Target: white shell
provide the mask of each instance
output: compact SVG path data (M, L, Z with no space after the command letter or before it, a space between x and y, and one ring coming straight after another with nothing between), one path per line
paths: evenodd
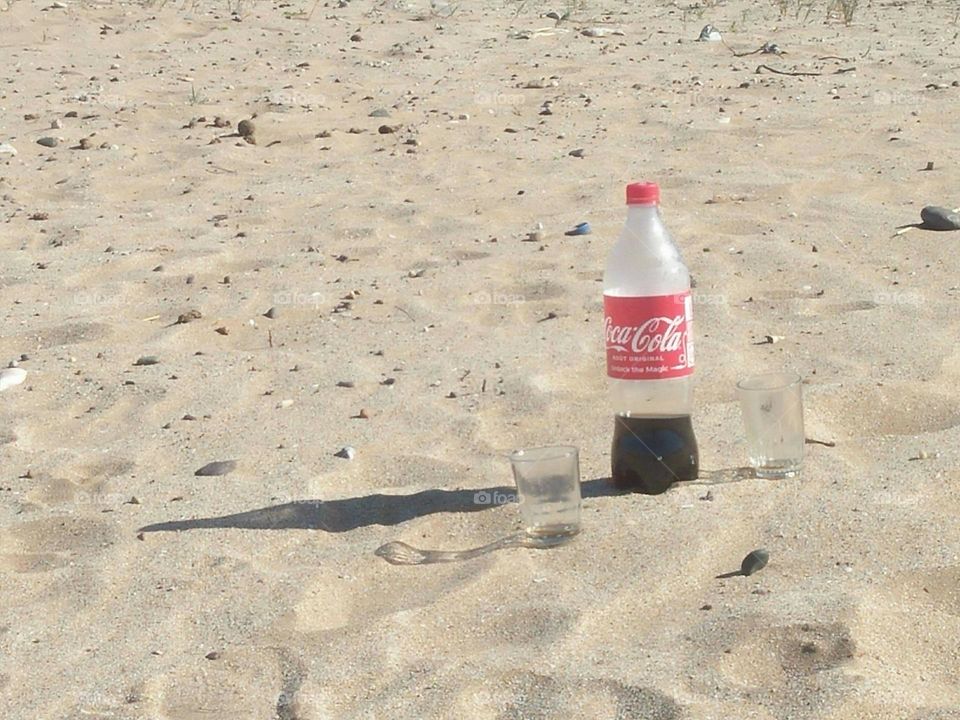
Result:
M7 368L0 371L0 392L14 386L22 383L27 376L27 372L21 368Z

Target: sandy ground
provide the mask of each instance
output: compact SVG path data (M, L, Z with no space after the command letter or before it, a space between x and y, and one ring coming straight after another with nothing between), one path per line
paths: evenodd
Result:
M27 381L0 394L0 701L4 718L492 718L792 718L941 720L960 718L960 477L960 282L956 270L960 233L894 232L928 204L960 205L955 117L960 77L955 3L863 3L850 28L818 11L779 19L774 3L731 2L685 11L674 5L590 1L556 32L512 40L510 32L552 27L544 4L462 2L454 14L396 2L305 3L245 3L235 16L223 5L18 2L0 14L0 139L18 152L0 155L0 359L28 370ZM623 184L646 177L662 183L664 214L696 279L697 419L704 478L659 497L613 494L607 484L612 423L605 397L600 272L623 219ZM475 491L512 485L505 451L557 441L581 446L585 532L555 551L507 550L461 564L395 568L372 553L390 539L447 550L482 544L518 527L517 506L477 504ZM734 480L747 457L733 385L741 375L788 367L805 378L807 436L836 446L811 445L801 480ZM769 549L771 564L756 576L716 579L756 546ZM196 469L215 460L237 460L229 475L197 478ZM692 42L710 21L730 44ZM733 56L774 41L788 54ZM239 120L253 118L255 145L234 134ZM564 229L589 220L593 235L565 238ZM779 76L757 66L822 75Z

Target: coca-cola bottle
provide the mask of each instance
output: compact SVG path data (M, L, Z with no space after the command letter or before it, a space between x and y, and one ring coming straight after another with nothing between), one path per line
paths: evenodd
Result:
M698 450L691 420L694 355L692 337L692 305L689 273L659 214L660 191L657 183L643 182L626 186L628 212L623 232L610 253L604 275L604 327L608 381L616 421L612 447L612 481L617 488L652 494L662 493L676 481L696 479L698 472Z

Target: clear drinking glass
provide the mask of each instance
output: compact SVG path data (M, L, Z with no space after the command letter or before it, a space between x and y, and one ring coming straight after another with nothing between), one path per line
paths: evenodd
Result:
M580 529L581 498L578 448L571 446L552 446L519 450L509 455L519 496L519 506L527 535L542 540L554 539L560 544L578 533Z
M737 386L746 431L749 459L758 477L776 479L796 476L801 469L805 441L800 377L793 372L760 374L740 381Z

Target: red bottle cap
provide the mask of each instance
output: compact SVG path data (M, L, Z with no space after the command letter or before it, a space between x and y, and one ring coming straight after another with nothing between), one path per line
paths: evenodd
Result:
M626 201L628 205L638 205L659 204L660 196L659 184L652 182L639 182L628 184L626 188Z

